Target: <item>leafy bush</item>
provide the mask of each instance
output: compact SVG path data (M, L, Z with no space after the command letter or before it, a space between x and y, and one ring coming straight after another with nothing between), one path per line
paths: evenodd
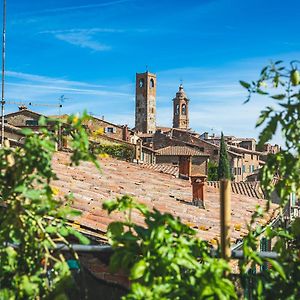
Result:
M95 152L99 154L108 154L113 157L130 161L134 158L134 150L131 146L123 144L103 144L101 143L94 146Z
M209 244L195 237L195 231L182 223L176 218L169 214L162 214L156 210L150 212L144 205L136 203L132 198L125 196L116 200L106 202L103 207L110 213L116 211L123 212L125 216L125 222L114 222L109 225L107 234L110 243L115 250L109 265L113 271L121 269L128 273L132 282L131 289L128 295L122 298L127 300L136 299L237 299L233 283L225 276L231 269L225 260L211 258ZM131 216L133 210L137 210L144 218L145 227L132 223Z
M213 161L209 161L208 164L208 181L217 181L218 179L218 165L217 163Z
M57 198L55 189L50 185L56 177L51 165L52 158L58 141L54 132L59 129L59 121L52 120L54 128L52 132L42 127L40 134L35 133L28 129L22 130L26 136L24 148L10 148L8 144L0 149L0 207L2 207L0 225L0 299L39 299L47 297L53 299L63 291L70 276L70 272L62 253L54 251L57 242L69 245L66 237L71 234L87 244L87 239L66 224L66 216L75 215L79 214L64 204L70 200L70 196L65 199ZM86 119L85 115L81 118L71 115L68 119L69 126L65 129L72 138L71 147L72 147L71 164L78 165L81 160L93 161L97 166L96 157L90 152L87 134L82 126L82 121ZM46 119L40 119L40 125L46 125Z
M281 199L281 210L285 211L289 209L291 194L300 200L300 94L299 90L300 76L298 69L299 62L292 61L289 67L283 65L282 61L277 61L262 69L259 79L250 83L241 81L241 85L248 90L249 96L246 101L247 103L253 94L264 95L276 101L276 108L268 106L262 111L257 123L257 127L266 124L259 137L259 148L274 137L279 127L285 140L285 147L278 153L269 155L266 163L261 173L261 184L269 200L274 193ZM259 241L257 237L262 231L261 227L253 228L253 224L256 218L263 217L265 212L260 208L253 216L249 229L249 233L246 237L243 245L244 259L240 263L241 273L245 274L250 265L256 265L263 269L267 264L271 265L270 269L262 272L256 277L251 290L249 296L256 299L300 299L300 258L299 254L300 242L300 219L296 218L292 223L287 223L282 215L276 227L268 227L265 235L269 240L273 239L274 243L273 250L279 254L278 260L261 259L256 253ZM269 201L266 210L269 210ZM245 279L243 282L245 288Z

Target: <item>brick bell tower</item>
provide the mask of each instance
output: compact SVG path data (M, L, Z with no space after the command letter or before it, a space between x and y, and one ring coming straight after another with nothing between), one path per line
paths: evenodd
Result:
M142 73L136 73L136 98L135 121L135 131L145 133L155 133L156 129L156 75L148 72Z
M177 128L187 130L189 129L189 100L184 92L182 84L180 84L179 89L180 90L176 93L176 97L173 100L173 128Z

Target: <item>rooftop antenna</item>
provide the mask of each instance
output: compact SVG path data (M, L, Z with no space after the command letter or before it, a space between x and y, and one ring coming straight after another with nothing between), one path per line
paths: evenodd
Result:
M5 56L6 36L6 0L3 0L3 25L2 44L2 84L1 103L1 147L5 146L4 145L4 116L5 96L4 92L5 76Z
M61 95L58 99L59 114L60 117L61 115L61 108L63 107L62 102L63 104L65 100L69 99L70 98L66 98L65 95Z

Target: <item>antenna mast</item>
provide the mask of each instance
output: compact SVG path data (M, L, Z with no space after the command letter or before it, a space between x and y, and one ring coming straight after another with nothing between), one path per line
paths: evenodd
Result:
M5 78L5 60L6 32L6 0L3 0L3 25L2 44L2 84L1 103L1 147L3 147L4 143L4 116L5 96L4 92Z

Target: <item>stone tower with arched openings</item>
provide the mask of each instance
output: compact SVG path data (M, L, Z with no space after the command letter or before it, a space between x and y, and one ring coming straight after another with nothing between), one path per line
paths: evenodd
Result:
M186 95L184 91L183 86L184 85L180 84L178 92L177 91L176 96L173 100L173 128L177 128L187 130L189 129L189 100Z
M136 98L135 121L135 131L145 133L155 133L156 129L156 75L151 73L147 71L148 72L142 73L136 73Z

